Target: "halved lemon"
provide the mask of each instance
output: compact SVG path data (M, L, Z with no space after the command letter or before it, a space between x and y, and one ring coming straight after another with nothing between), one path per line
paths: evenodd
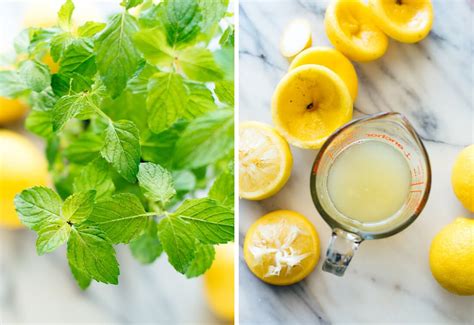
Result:
M244 243L244 258L251 272L264 282L275 285L289 285L300 281L310 274L317 264L320 256L320 249L319 238L315 228L311 222L302 215L296 212L288 210L279 210L270 213L257 220L249 229L246 235Z
M277 86L272 99L272 118L277 130L292 144L302 148L317 149L321 147L329 135L352 118L353 103L348 89L342 80L336 73L321 65L308 64L293 69L283 78Z
M356 98L358 90L358 78L354 67L350 60L337 50L333 48L320 46L309 48L303 51L296 56L291 63L289 70L291 70L297 67L308 64L315 64L324 66L335 72L345 83L354 102Z
M334 47L352 60L361 62L374 60L380 57L386 52L388 45L388 39L384 32L376 25L368 6L359 0L333 0L326 10L324 22L327 35Z
M418 42L425 38L431 29L433 21L433 10L431 0L369 0L368 4L372 12L375 23L390 37L401 42L410 43Z
M308 21L304 19L294 19L291 23L287 25L280 41L280 50L283 56L291 59L292 58L299 53L312 45L312 36L311 29L310 25Z
M285 139L278 134L272 127L262 123L249 121L241 124L239 130L239 193L241 198L252 200L261 200L270 197L279 191L287 181L290 175L293 161L289 146Z

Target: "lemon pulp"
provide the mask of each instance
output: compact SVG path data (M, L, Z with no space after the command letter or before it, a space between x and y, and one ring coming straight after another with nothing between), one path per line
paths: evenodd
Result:
M245 122L240 125L239 134L239 191L242 198L254 200L258 200L266 198L274 194L280 190L289 178L291 172L292 162L292 157L287 142L272 128L262 123L256 122Z
M279 210L268 214L257 220L250 228L247 233L244 244L244 258L250 270L259 278L268 283L278 285L287 285L295 283L301 280L309 274L315 267L319 258L319 238L313 225L302 215L293 211L285 210Z

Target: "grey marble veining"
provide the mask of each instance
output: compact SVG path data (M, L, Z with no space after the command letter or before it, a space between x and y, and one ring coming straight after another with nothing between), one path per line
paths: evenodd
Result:
M442 289L431 276L428 260L431 239L444 226L460 215L473 217L456 199L451 189L450 174L455 157L463 147L474 142L473 71L473 6L470 0L439 1L434 1L435 19L433 29L428 38L417 44L406 44L390 41L387 53L379 60L368 63L355 64L359 79L359 93L355 106L355 116L383 111L397 111L405 114L425 141L433 169L433 182L429 202L420 216L408 229L387 239L363 242L344 277L340 278L321 271L321 260L313 273L299 284L288 287L273 287L265 284L252 275L241 258L240 265L240 320L242 324L319 324L349 322L474 323L474 297L455 296ZM327 1L310 0L240 0L240 121L257 120L271 124L270 103L274 88L288 69L288 61L279 54L279 40L285 25L295 17L305 17L311 21L314 45L331 46L324 30L323 19ZM291 179L275 197L260 202L240 201L240 230L241 244L249 226L260 216L275 209L292 209L305 215L315 224L321 239L321 255L325 254L330 235L330 229L318 214L312 202L309 190L309 172L317 151L292 148L294 163Z

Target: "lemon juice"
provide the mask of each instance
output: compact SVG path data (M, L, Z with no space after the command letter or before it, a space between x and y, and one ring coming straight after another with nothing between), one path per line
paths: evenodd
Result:
M368 140L352 144L336 156L328 175L328 189L330 197L336 209L346 217L362 223L379 223L393 216L403 205L407 199L409 192L411 177L409 166L403 154L392 146L383 142L374 140Z

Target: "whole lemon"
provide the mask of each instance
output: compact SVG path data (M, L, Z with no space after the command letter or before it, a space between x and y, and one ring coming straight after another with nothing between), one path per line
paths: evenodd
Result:
M27 110L27 106L19 99L9 99L4 97L0 97L0 125L4 125L15 121L19 119L24 116Z
M455 163L453 167L451 179L454 192L457 197L461 202L464 206L464 207L474 213L474 145L470 145L462 150L456 159Z
M442 287L455 294L462 295L474 295L474 220L462 217L455 219L452 223L443 228L434 238L431 244L430 255L430 265L432 274Z
M206 272L204 276L205 292L208 303L213 312L218 316L223 319L231 321L234 317L234 244L232 243L215 246L216 252L215 259L210 269Z
M34 186L43 186L47 184L48 177L47 164L44 157L28 139L21 135L8 130L0 129L0 226L8 228L18 228L22 226L15 210L13 201L16 194L27 188Z

